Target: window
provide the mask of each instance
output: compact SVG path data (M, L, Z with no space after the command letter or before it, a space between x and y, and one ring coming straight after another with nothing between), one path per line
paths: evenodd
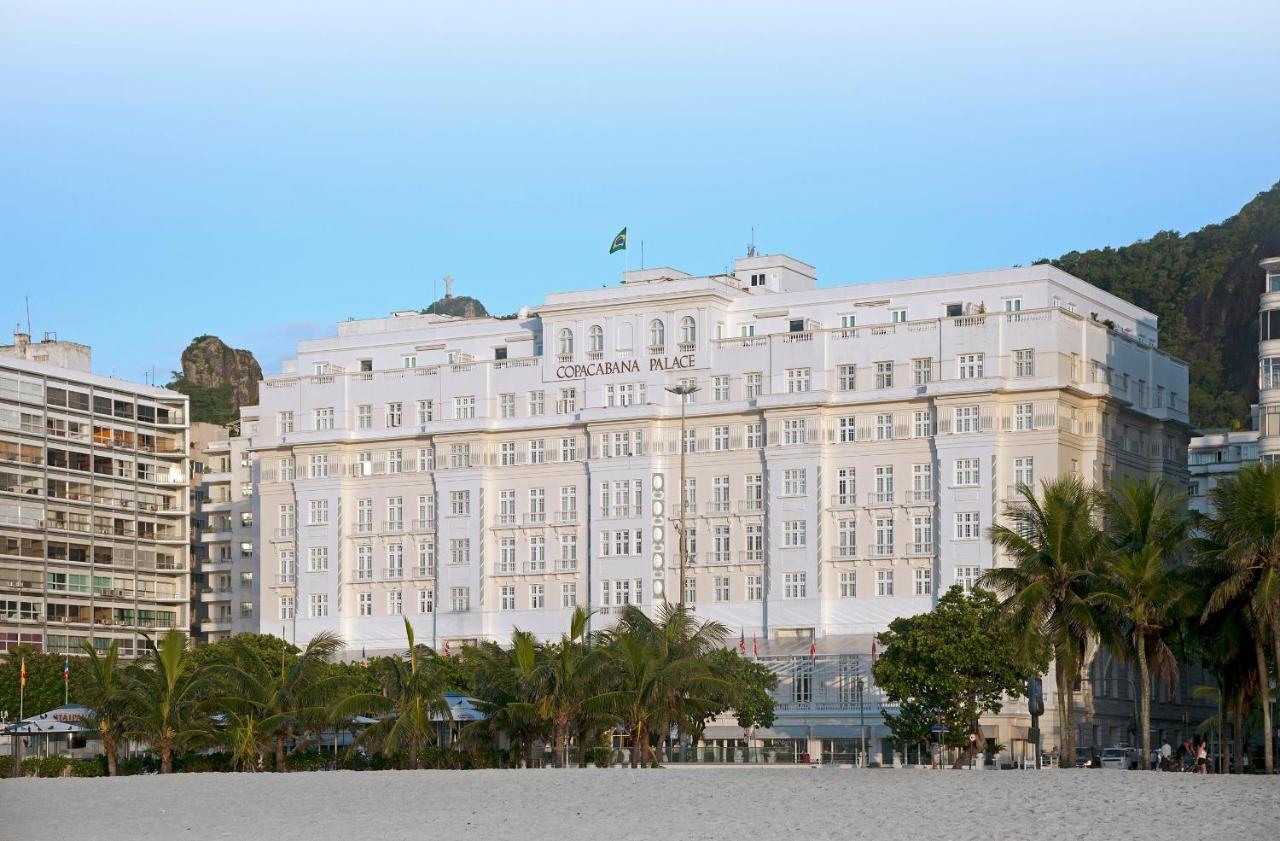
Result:
M786 380L788 393L801 393L810 391L811 377L811 369L806 367L804 368L794 368L786 370Z
M290 620L294 618L295 608L295 601L293 596L281 596L279 599L279 618L283 620Z
M309 476L312 478L327 478L329 474L329 459L328 455L322 454L314 454L309 456Z
M434 540L424 540L418 543L418 575L434 575L436 564Z
M680 341L682 345L688 345L696 343L697 339L697 330L695 320L689 316L685 316L680 323Z
M763 478L762 474L746 474L744 483L745 489L745 503L748 510L757 511L762 509L763 505Z
M877 414L875 425L875 436L876 440L892 440L894 437L893 415L887 414Z
M749 283L750 287L762 287L766 285L767 281L767 275L764 273L751 273L749 279Z
M837 382L838 390L845 392L856 391L856 365L849 365L839 365L837 368Z
M806 443L806 423L805 419L789 419L784 421L784 445L798 445Z
M601 353L604 349L604 334L601 325L594 325L589 328L588 335L588 351L594 353Z
M912 472L913 479L912 490L916 502L931 502L933 488L932 463L918 463L913 465Z
M560 441L560 461L565 462L577 461L577 438L562 438Z
M971 354L961 354L957 356L958 376L961 379L975 379L983 377L983 354L979 353L973 353Z
M882 514L874 518L875 538L874 552L878 556L893 556L895 546L894 519L891 514Z
M747 449L758 449L763 447L763 423L756 422L745 424L745 438L744 443Z
M914 570L914 589L915 595L932 595L932 570L922 568Z
M837 557L846 559L856 557L856 519L845 519L837 522Z
M295 516L295 506L291 503L286 503L278 505L278 529L283 535L293 531L296 525Z
M717 375L712 378L713 398L716 402L721 402L729 400L729 377L726 375Z
M529 488L528 496L529 521L539 523L545 522L546 517L545 494L545 488Z
M285 434L294 432L294 413L291 411L282 411L277 414L277 429L279 434Z
M932 382L933 361L932 358L916 358L912 360L913 385L922 386Z
M416 403L416 421L419 426L425 425L434 419L434 400L418 400Z
M789 520L783 522L783 544L785 548L804 548L807 544L807 522L804 520Z
M323 572L328 570L329 566L329 556L327 547L310 547L308 550L308 572Z
M1034 468L1034 461L1033 457L1019 457L1014 459L1014 480L1015 486L1025 485L1034 489L1035 485Z
M469 587L463 586L450 588L450 603L452 611L457 612L464 612L469 610L470 606L470 597Z
M880 597L894 596L894 575L893 570L887 570L883 569L876 572L876 595Z
M697 581L695 577L689 577L685 580L684 587L684 602L691 605L697 603Z
M528 407L530 416L541 416L545 414L545 392L540 390L528 392Z
M652 319L649 324L649 332L648 345L651 353L658 354L665 351L665 325L663 321L659 319Z
M804 572L792 572L783 574L784 584L784 593L783 595L785 599L802 599L807 597L807 574Z
M686 429L684 433L683 450L686 453L693 453L697 452L697 429Z
M373 576L372 567L373 548L369 545L361 545L357 547L357 557L356 580L371 580Z
M857 439L856 416L846 416L838 419L838 441L841 443L854 443Z
M331 407L313 409L313 423L315 430L321 431L334 430L334 409Z
M470 490L463 490L459 491L449 491L450 516L469 516L471 508L471 497Z
M839 316L840 323L840 327L846 329L853 329L856 325L856 316L852 314L843 314Z
M713 427L712 432L713 451L725 451L729 449L729 427L725 425Z
M388 578L397 579L403 577L403 560L404 556L402 543L390 543L387 547L387 569L386 573Z
M428 614L434 612L434 590L420 590L418 593L418 614Z
M1019 312L1021 309L1021 298L1017 297L1003 299L1003 308L1005 312Z
M515 586L511 585L499 586L499 610L504 611L511 611L515 609Z
M564 534L560 536L560 556L559 569L562 571L573 571L577 569L578 555L578 539L576 534Z
M367 404L357 405L357 428L361 430L367 430L372 429L372 406Z
M512 393L503 393L498 395L499 401L499 414L501 418L514 418L516 415L516 406L515 395Z
M387 615L399 615L403 614L403 592L398 589L387 591Z
M308 500L308 525L327 525L329 521L329 511L328 500Z
M577 604L577 586L576 582L561 583L561 607L567 609L573 609Z
M875 387L878 389L892 388L894 384L893 361L881 361L874 363L875 381Z
M954 407L953 414L953 432L958 433L973 433L979 431L979 408L975 406Z
M394 496L387 499L387 520L386 529L392 531L399 531L403 529L403 514L404 508L402 496Z
M450 563L454 565L467 565L470 561L470 538L454 538L449 540L450 552Z
M786 469L783 473L783 496L799 496L804 495L807 491L807 471L804 469Z
M891 320L892 323L905 323L907 320L907 312L906 308L896 308L890 310Z
M1265 357L1261 359L1260 368L1260 388L1267 389L1276 388L1280 388L1280 357Z
M1035 429L1033 403L1015 404L1014 422L1014 427L1016 431L1027 431Z
M954 486L977 486L980 482L980 459L975 458L955 459L954 466Z
M839 589L841 598L856 598L856 572L851 570L846 571L841 571L839 575Z
M546 537L539 535L530 537L528 543L529 554L528 567L528 572L542 572L546 570Z
M1014 363L1014 377L1033 377L1035 374L1035 351L1032 349L1019 349L1013 351Z
M558 338L558 353L560 356L571 357L574 353L574 336L572 330L568 328L563 328L559 331Z
M498 556L496 570L497 574L514 574L516 570L516 542L514 537L506 537L498 539Z
M557 402L556 410L558 414L571 414L576 412L576 388L563 388L559 391L560 396Z
M917 555L931 555L933 550L933 519L932 514L917 514L912 517L912 534L913 542L910 554Z
M529 464L544 464L546 460L545 440L541 439L537 439L529 441Z
M746 399L753 399L762 396L763 380L763 376L761 372L752 372L746 374L744 378L745 390L745 395Z
M980 535L979 512L956 512L954 522L954 539L959 540L969 540L978 539Z
M761 575L754 574L746 575L746 599L749 601L762 601L763 597L763 579Z
M717 476L713 478L712 512L717 513L728 513L730 509L730 480L729 476ZM803 483L803 476L800 481Z
M726 525L718 525L713 528L712 563L729 563L731 558L730 535L730 528Z
M329 598L327 594L321 594L318 593L309 595L309 614L310 618L324 618L328 616Z
M913 412L913 436L917 438L928 437L932 434L932 414L931 410L921 410Z
M955 569L955 578L956 584L960 585L965 593L971 593L975 587L980 571L980 567L974 566L957 566Z
M894 469L892 465L881 465L875 467L875 485L874 502L880 504L892 503L894 499Z
M283 481L293 481L295 476L295 463L292 457L279 459L279 478Z

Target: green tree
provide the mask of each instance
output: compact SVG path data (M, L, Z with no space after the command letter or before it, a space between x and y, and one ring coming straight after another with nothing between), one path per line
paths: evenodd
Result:
M931 612L892 620L888 630L876 635L883 652L872 669L875 681L890 702L912 701L915 719L926 715L950 728L973 732L981 715L999 712L1005 697L1016 698L1025 694L1027 680L1047 667L1046 649L1040 646L1037 656L1029 657L1010 618L1003 613L995 595L979 588L967 596L957 584L944 594ZM917 736L914 730L894 734L900 738ZM968 759L967 753L957 762L957 767Z
M187 646L186 636L171 628L157 645L150 645L146 655L129 670L125 694L128 713L126 728L130 735L147 742L161 759L161 773L172 773L174 753L210 740L212 734L208 718L205 714L203 692L209 685L205 670L197 665Z
M1143 758L1150 756L1150 702L1152 675L1164 679L1172 688L1177 685L1179 667L1166 638L1188 608L1187 589L1175 566L1183 557L1189 528L1183 499L1173 494L1163 480L1129 480L1119 483L1106 501L1108 535L1114 550L1105 559L1090 599L1101 607L1114 628L1120 655L1136 663L1139 675L1140 723Z
M225 687L221 703L231 720L234 742L243 753L239 758L247 762L253 752L256 765L256 746L263 736L274 748L275 771L286 771L286 746L300 730L319 729L334 720L334 711L351 684L346 677L325 668L331 658L344 649L343 638L329 631L313 636L301 653L295 646L266 644L260 635L242 634L227 641L222 661L210 664L209 671L223 680Z
M62 705L64 699L63 664L69 659L61 655L41 652L29 645L24 644L15 647L0 659L0 709L7 710L10 716L16 718L20 709L19 696L19 676L22 662L25 657L27 680L23 709L26 716L41 713ZM76 685L77 672L83 667L76 658L70 658L72 670L72 686Z
M710 710L708 715L717 715L726 710L733 709L737 725L747 731L757 727L772 727L776 706L772 692L778 685L778 676L765 665L741 656L733 650L720 648L710 652L708 656L710 673L723 684L724 690L716 700L716 709Z
M550 722L553 732L553 742L556 746L562 767L567 767L570 737L575 733L584 714L584 705L588 697L594 694L598 680L600 657L586 643L586 629L589 613L580 606L575 609L570 621L570 628L557 643L544 647L540 661L533 667L537 697L536 706L538 714ZM580 752L584 751L584 746L579 745Z
M82 668L76 671L76 699L90 711L80 719L82 724L99 735L107 761L109 776L117 776L119 747L127 735L127 723L130 714L129 699L123 679L123 671L119 666L119 645L113 639L106 653L102 654L87 640L81 645L86 656Z
M383 694L348 700L350 704L362 706L381 714L381 719L357 736L356 745L373 744L385 753L405 751L410 769L418 769L420 762L420 749L434 741L433 715L447 722L451 718L449 706L444 696L446 689L442 671L437 664L438 657L428 646L416 644L412 625L405 618L404 623L408 646L406 656L379 657L369 665Z
M1108 543L1100 527L1100 496L1077 476L1072 475L1044 482L1040 500L1032 488L1022 485L1018 487L1019 500L1005 507L1004 516L1011 524L995 524L988 532L993 545L1007 556L1012 565L988 569L979 580L979 585L998 594L1015 627L1021 630L1020 662L1034 662L1034 655L1047 645L1053 656L1061 756L1069 763L1075 748L1074 684L1091 640L1106 632L1106 623L1089 597L1094 590L1097 571L1108 550Z

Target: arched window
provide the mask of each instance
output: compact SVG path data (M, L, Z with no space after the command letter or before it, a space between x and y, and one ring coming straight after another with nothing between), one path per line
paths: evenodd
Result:
M653 319L649 325L649 335L648 344L651 349L657 350L661 350L665 349L665 327L664 322L660 319Z
M594 325L589 329L588 340L588 351L597 352L603 351L604 335L602 327L598 325Z
M696 334L697 332L695 320L691 317L687 316L681 320L681 343L695 343L697 339Z
M574 335L572 330L568 328L562 328L559 332L559 354L570 356L574 354Z

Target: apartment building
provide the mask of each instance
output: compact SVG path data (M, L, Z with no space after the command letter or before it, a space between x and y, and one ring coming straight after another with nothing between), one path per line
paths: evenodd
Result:
M197 487L193 551L195 575L192 622L194 638L201 642L215 642L238 633L257 632L259 628L259 601L257 539L252 502L251 462L246 439L238 436L239 424L224 427L200 423L202 440L198 450L199 469L194 472Z
M187 398L181 394L90 373L90 348L49 336L38 342L19 332L13 345L0 347L0 651L22 643L53 652L77 653L85 640L103 650L117 640L124 657L141 652L142 635L187 628L189 588Z
M400 647L405 615L432 645L509 637L513 625L547 637L561 632L574 605L590 606L606 617L621 606L679 599L765 645L840 648L842 638L866 640L895 617L924 610L951 584L969 585L997 560L984 532L1021 484L1072 471L1099 483L1124 474L1163 474L1185 483L1187 365L1158 350L1155 316L1049 266L819 289L811 266L782 255L738 259L731 274L696 277L668 268L627 272L621 287L555 294L512 319L460 319L411 313L339 323L336 337L302 342L282 374L266 377L245 432L257 472L256 516L262 535L263 622L301 641L322 630L338 630L352 647L375 651ZM681 385L698 387L687 399L686 481L679 487ZM678 593L681 538L687 552L685 593Z
M1261 260L1259 264L1265 272L1265 285L1259 301L1259 402L1252 407L1252 428L1248 430L1211 430L1190 440L1188 460L1189 464L1191 509L1207 514L1211 511L1211 492L1221 482L1237 475L1242 466L1260 462L1274 464L1280 456L1280 256Z

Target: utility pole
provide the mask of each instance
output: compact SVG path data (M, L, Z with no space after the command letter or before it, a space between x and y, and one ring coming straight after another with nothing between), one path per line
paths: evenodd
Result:
M688 397L700 388L696 385L689 383L683 383L667 387L666 391L681 396L680 447L680 471L679 494L680 505L679 536L679 589L678 606L683 609L685 601L686 586L687 546L685 529L687 508L685 495L687 443L686 434L686 413Z

